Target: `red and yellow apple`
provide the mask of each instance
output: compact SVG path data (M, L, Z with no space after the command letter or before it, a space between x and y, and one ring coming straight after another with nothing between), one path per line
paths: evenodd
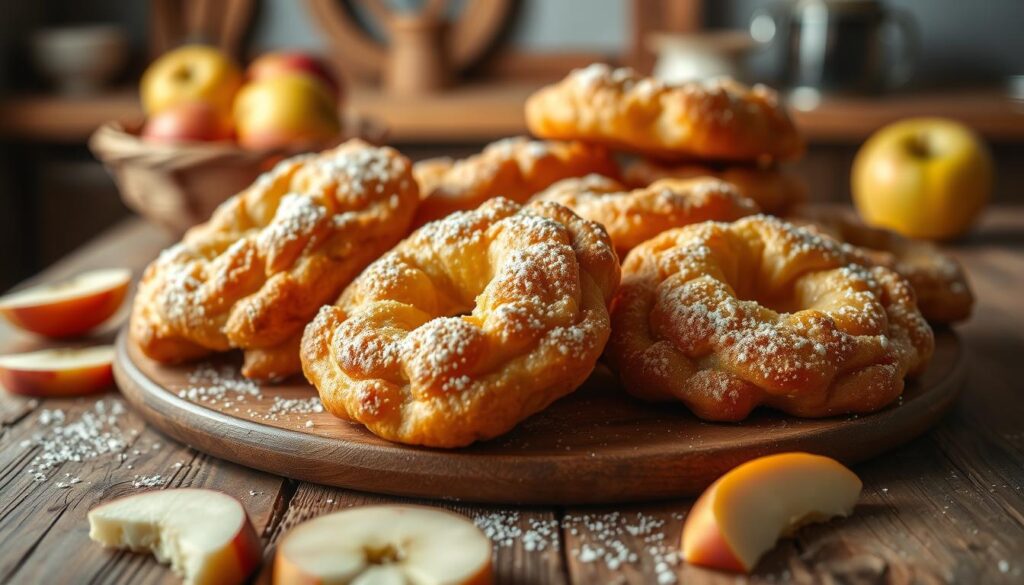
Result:
M285 74L246 84L239 93L235 102L234 117L238 141L244 148L261 149L308 146L313 147L335 140L341 132L341 125L336 103L327 88L320 82L306 75L294 74Z
M82 348L50 349L0 356L0 382L7 391L17 394L36 397L67 397L91 394L106 390L113 385L112 365L114 350L111 345Z
M240 502L234 498L215 490L183 488L151 491L114 500L97 506L89 512L90 538L103 546L140 552L151 552L159 562L170 564L174 572L182 576L186 585L231 585L243 583L259 564L261 559L260 540Z
M861 481L852 471L831 458L804 453L785 453L756 459L736 467L717 480L700 496L687 516L682 535L682 555L686 562L711 568L740 572L750 572L765 551L770 550L781 536L789 535L801 526L839 516L847 516L852 512L862 487Z
M867 223L891 229L909 237L932 239L949 239L963 234L969 229L988 200L993 186L993 163L987 147L973 131L958 122L939 118L915 118L897 122L883 128L870 137L857 154L852 168L851 185L857 210Z
M329 67L316 57L299 51L281 51L263 54L251 63L247 69L247 78L250 82L264 80L288 74L305 74L319 80L327 87L336 103L340 101L342 97L341 87L336 76Z
M318 517L299 525L286 534L277 548L272 581L276 585L323 585L337 583L429 583L439 585L486 585L492 582L491 542L471 521L460 515L435 508L400 506L364 506Z
M116 312L124 301L131 279L131 272L126 269L106 269L87 272L63 282L37 286L10 294L0 298L0 313L13 324L23 329L51 338L65 338L83 335L104 322Z
M239 68L229 56L214 47L203 45L188 45L165 53L148 67L141 80L141 97L146 114L151 116L176 105L187 102L203 102L210 105L225 118L229 118L235 96L242 84L242 74Z
M233 138L233 130L230 124L230 119L224 117L212 106L203 102L184 102L165 109L149 117L142 129L141 135L146 141L171 144L194 141L225 141Z

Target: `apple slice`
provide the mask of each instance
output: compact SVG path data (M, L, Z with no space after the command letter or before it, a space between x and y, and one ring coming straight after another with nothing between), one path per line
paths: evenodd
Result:
M491 542L473 523L462 516L433 508L414 506L365 506L322 516L301 524L285 535L277 550L273 573L275 585L327 585L357 583L429 583L433 585L483 585L492 583Z
M114 348L110 345L81 348L48 349L24 353L0 356L0 382L9 392L36 397L65 397L92 394L109 388L113 384L112 367Z
M235 498L215 490L184 488L152 491L114 500L100 505L89 512L90 538L103 546L130 550L134 552L151 552L160 563L170 563L172 570L183 577L185 585L221 584L228 585L242 583L258 566L261 556L261 543L242 506Z
M837 516L847 516L852 512L862 487L860 479L850 470L832 458L804 453L785 453L756 459L736 467L714 482L698 499L688 515L682 534L682 554L686 562L707 567L739 572L750 572L763 553L771 549L780 537L788 535L803 525Z
M0 298L0 313L13 324L21 328L47 337L62 338L78 336L88 332L105 321L115 313L124 301L131 279L131 272L126 269L106 269L86 272L64 282L38 286L16 292Z

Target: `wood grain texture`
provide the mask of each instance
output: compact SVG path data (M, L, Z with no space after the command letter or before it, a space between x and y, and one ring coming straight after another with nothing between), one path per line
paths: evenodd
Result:
M362 427L323 413L274 414L276 401L316 397L315 390L301 377L279 385L263 385L258 399L243 397L213 403L187 399L179 394L195 384L190 375L196 366L165 367L146 358L123 332L118 338L115 376L124 395L151 424L175 438L216 456L296 479L393 495L518 504L575 504L662 499L696 494L728 469L757 456L786 451L807 451L828 455L848 463L860 462L921 434L949 409L966 375L965 356L954 333L946 330L937 333L936 354L927 373L910 383L899 404L869 416L822 419L798 419L770 412L759 412L741 424L716 424L699 421L679 405L649 405L628 397L612 373L601 365L580 389L527 420L505 436L461 449L447 450L410 447L380 439Z
M1020 385L1024 373L1024 305L1019 292L1024 286L1024 207L991 208L979 230L949 249L963 262L979 299L974 317L956 329L969 356L968 380L952 411L931 432L880 457L853 467L864 481L864 492L855 514L846 520L807 527L769 553L748 578L678 564L668 567L679 583L700 585L806 583L959 583L1014 584L1024 582L1024 404ZM146 556L102 551L87 540L85 514L91 504L131 489L125 482L135 475L166 473L178 460L186 463L167 485L214 485L240 498L254 517L272 556L274 544L293 524L329 510L371 502L410 500L284 480L204 456L159 435L130 412L123 423L126 429L143 429L128 451L131 461L99 460L65 464L58 473L81 473L95 483L64 490L23 478L33 454L19 444L40 430L40 410L61 408L71 415L93 406L95 398L72 401L34 401L0 393L3 433L0 437L0 582L22 584L45 582L98 583L179 583L168 571ZM589 514L593 518L644 516L663 520L659 541L675 542L692 500L678 499L663 502L579 507L488 507L455 502L432 502L475 518L496 512L517 513L516 525L556 521L558 549L528 550L519 537L509 547L495 546L497 584L653 583L658 578L643 538L620 539L638 559L613 568L581 551L583 542L602 543L602 532L577 519ZM122 225L35 280L53 280L91 267L119 265L138 271L170 238L138 221ZM41 343L0 323L0 352L30 349ZM257 583L269 583L268 564ZM162 449L151 449L154 441L162 441Z

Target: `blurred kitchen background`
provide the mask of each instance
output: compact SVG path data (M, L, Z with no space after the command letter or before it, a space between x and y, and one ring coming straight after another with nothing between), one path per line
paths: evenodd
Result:
M85 240L129 215L110 177L90 153L86 140L106 120L141 120L137 79L151 59L183 42L201 40L221 46L243 63L269 49L298 48L324 56L344 77L347 111L388 128L388 141L416 159L441 153L468 154L495 138L525 133L521 104L533 89L593 60L630 65L676 79L728 73L783 89L810 144L808 155L797 164L816 200L849 200L849 167L856 149L871 132L890 121L913 115L940 115L964 121L990 141L997 163L996 202L1024 201L1018 190L1024 179L1024 0L775 0L454 0L449 2L380 0L0 0L0 247L0 285L4 288L63 256ZM429 9L445 13L444 24L418 22L413 16Z

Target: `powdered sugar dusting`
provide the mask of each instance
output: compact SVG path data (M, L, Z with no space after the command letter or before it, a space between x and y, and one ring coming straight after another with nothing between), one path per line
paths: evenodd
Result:
M257 236L257 244L261 249L269 251L278 250L296 241L309 237L315 228L327 215L326 208L316 203L311 196L297 193L289 193L282 198L272 221Z
M671 514L668 519L639 512L633 513L612 512L600 513L568 514L562 519L523 518L519 512L499 510L475 515L474 522L497 548L513 548L520 545L525 552L559 551L560 533L564 532L575 544L568 551L577 562L584 564L599 564L611 571L620 571L628 567L654 575L654 584L667 585L677 582L676 569L681 561L677 540L665 534L666 523L679 523L684 518L679 514Z
M45 481L49 472L66 462L81 462L116 453L121 453L128 447L129 439L121 425L121 417L125 412L124 404L119 399L97 400L91 409L85 410L76 420L69 420L65 411L58 409L42 409L37 418L37 425L42 428L20 444L24 448L38 448L39 452L33 459L27 471L37 481ZM78 482L73 480L68 482L68 486Z
M811 231L800 229L774 218L755 216L728 224L709 222L667 232L643 246L652 252L630 257L645 260L637 267L627 260L628 284L624 286L623 304L635 309L626 323L634 324L616 332L620 340L638 335L655 340L625 354L613 351L615 360L632 358L642 376L626 385L645 384L636 391L660 393L667 397L681 398L701 416L719 420L740 420L759 403L815 416L880 408L898 396L902 388L901 378L931 356L932 334L914 306L909 284L885 268L865 266L859 251ZM863 371L869 372L875 387L865 393L863 406L847 396L833 400L832 387ZM649 315L641 315L632 299L646 298L654 303ZM687 375L673 377L675 359Z

